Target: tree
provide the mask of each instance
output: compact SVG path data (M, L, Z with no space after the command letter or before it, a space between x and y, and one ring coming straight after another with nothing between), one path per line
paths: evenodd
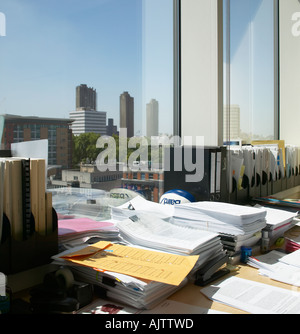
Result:
M78 166L81 162L86 163L90 162L95 161L97 157L101 150L96 148L96 143L100 135L95 133L84 133L77 136L73 135L73 167Z

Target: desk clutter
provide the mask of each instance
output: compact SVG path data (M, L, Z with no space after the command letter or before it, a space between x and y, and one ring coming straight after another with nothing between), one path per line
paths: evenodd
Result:
M252 254L264 245L263 251L267 252L274 243L297 224L297 213L258 205L248 206L229 203L204 201L169 205L165 205L148 201L139 194L127 201L123 201L121 205L110 207L110 217L104 218L93 214L98 210L91 210L91 216L84 215L79 211L73 214L64 210L60 211L54 195L52 198L52 229L48 235L47 228L41 236L35 230L26 238L22 237L17 243L28 245L30 241L37 247L40 236L44 240L53 241L43 259L51 259L51 264L59 268L57 272L47 273L42 284L30 290L30 311L36 313L58 313L62 312L81 313L83 307L88 314L92 296L121 305L135 313L149 313L153 310L162 310L162 306L167 298L190 283L203 287L214 286L214 281L228 274L230 266L235 264L243 258L243 263L250 264ZM22 256L27 259L39 257L35 248L35 253L29 253L33 250L29 246ZM243 249L246 247L249 251L244 259ZM97 202L88 197L88 205ZM0 251L6 244L2 242ZM0 262L4 258L1 253Z
M44 264L49 263L49 258L58 251L57 232L57 218L56 213L52 206L52 194L46 191L46 165L44 159L33 159L14 157L0 158L0 270L6 274L14 274Z
M138 195L117 207L111 207L111 219L102 221L89 217L85 218L58 214L59 253L52 256L53 264L72 273L73 280L86 289L91 289L100 299L123 305L134 313L145 313L158 308L167 298L190 282L202 286L213 284L214 280L229 273L227 266L233 263L233 257L241 259L242 249L245 245L251 249L260 248L264 231L272 231L283 226L291 228L296 224L295 213L258 206L242 206L234 204L217 202L199 202L182 204L171 206L151 202ZM39 297L45 287L32 293L32 306L36 312L45 312L45 304L41 305ZM68 307L73 308L72 312L81 313L80 305L69 299ZM60 300L57 307L61 309L64 302ZM52 312L57 312L51 300ZM68 295L64 294L62 298L74 298ZM247 263L252 253L243 261ZM86 304L85 311L90 308ZM268 245L272 245L271 238Z

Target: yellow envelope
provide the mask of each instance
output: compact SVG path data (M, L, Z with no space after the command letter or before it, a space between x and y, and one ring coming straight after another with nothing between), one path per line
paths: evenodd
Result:
M134 277L178 286L190 272L200 256L184 256L148 250L141 249L133 247L115 244L105 241L101 241L79 251L60 257L66 260L70 261L74 263L106 271L110 271L128 275Z

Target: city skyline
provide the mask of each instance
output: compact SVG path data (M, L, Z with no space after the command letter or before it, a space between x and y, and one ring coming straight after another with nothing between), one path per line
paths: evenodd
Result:
M18 114L22 116L59 117L68 118L69 113L75 109L74 105L75 95L74 87L82 83L96 88L98 96L98 109L107 112L109 118L113 118L119 128L119 95L126 90L135 98L135 134L145 135L146 103L154 98L160 101L161 109L163 110L161 123L166 127L160 131L172 134L173 128L170 119L173 115L173 0L88 0L84 1L74 0L58 0L38 2L33 0L2 0L0 10L6 16L6 37L0 37L0 114Z

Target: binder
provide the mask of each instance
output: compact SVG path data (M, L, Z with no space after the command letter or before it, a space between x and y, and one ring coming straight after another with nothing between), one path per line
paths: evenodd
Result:
M34 227L31 220L31 211L30 190L30 159L21 159L22 169L22 192L23 214L23 238L24 240L28 238L33 232L34 231Z
M169 154L169 160L165 158L164 176L164 192L174 189L181 189L187 191L193 195L197 201L203 200L216 201L227 201L228 197L226 177L226 160L227 152L226 147L208 147L186 146L180 147L172 147L165 150L165 157ZM197 170L191 170L189 165L186 163L188 158L192 158L192 164L201 163L201 170L199 171L203 177L197 182L189 182L187 177L195 174ZM202 157L201 162L195 160L200 157ZM181 162L177 158L181 156Z

